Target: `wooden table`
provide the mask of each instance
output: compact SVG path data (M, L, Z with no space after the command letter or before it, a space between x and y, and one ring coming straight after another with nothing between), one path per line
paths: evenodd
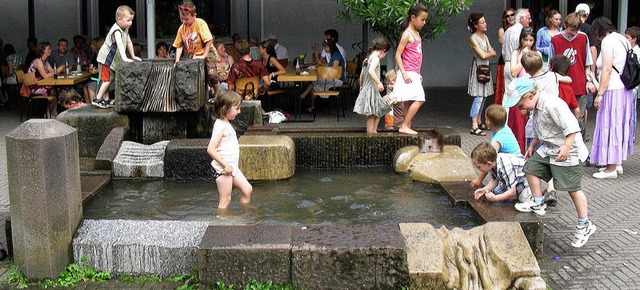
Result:
M287 67L286 70L286 74L278 76L278 81L281 82L312 82L317 80L317 69L301 69L301 72L308 72L308 75L300 74L296 74L296 72L295 68Z
M301 100L297 97L304 89L304 82L313 82L317 81L317 69L301 69L301 72L308 72L308 74L296 74L295 68L291 67L286 67L286 74L278 76L278 82L294 82L295 84L294 90L301 90L298 92L294 92L295 99L294 108L294 115L296 119L301 118Z
M70 86L81 83L87 80L91 77L91 73L87 72L88 71L84 71L79 74L73 74L73 77L69 77L62 75L55 79L53 77L49 78L42 79L38 81L38 85L43 86Z

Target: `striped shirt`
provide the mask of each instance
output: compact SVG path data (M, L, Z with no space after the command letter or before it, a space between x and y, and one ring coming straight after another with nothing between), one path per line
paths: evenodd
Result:
M498 153L496 160L496 172L491 171L490 176L492 180L497 180L498 182L497 186L493 189L494 194L501 194L512 188L516 188L517 197L522 193L522 191L529 187L523 168L526 160L520 155L505 153Z

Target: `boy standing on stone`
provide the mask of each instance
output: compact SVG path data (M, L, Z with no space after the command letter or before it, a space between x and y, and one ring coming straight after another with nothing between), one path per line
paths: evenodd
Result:
M517 203L514 207L520 212L533 212L539 215L545 215L547 206L544 201L541 186L541 179L548 181L553 177L556 188L563 191L568 191L575 206L578 218L576 229L571 245L575 247L582 247L596 230L596 226L588 219L588 206L587 199L581 188L582 164L587 158L589 153L583 141L578 122L564 101L557 97L538 90L531 79L525 78L518 78L511 82L507 89L507 93L503 101L503 106L508 107L518 106L523 109L534 111L533 118L533 124L534 138L525 153L525 158L528 158L523 170L526 174L534 200ZM537 144L541 144L536 150Z
M493 146L486 142L482 142L475 147L470 155L474 166L484 174L490 174L491 180L488 184L474 191L474 199L479 199L483 196L490 201L504 201L517 196L520 202L525 202L531 200L531 194L527 180L523 171L525 161L518 151L518 154L498 153Z
M99 64L100 86L95 98L91 103L100 108L108 108L114 106L115 103L113 99L109 99L109 95L105 94L114 78L116 66L121 60L126 62L141 61L141 59L135 55L131 39L130 40L128 29L131 27L135 12L128 6L122 5L117 8L116 15L116 21L111 28L108 33L103 44L98 53L97 60ZM125 47L131 56L131 59L126 56Z

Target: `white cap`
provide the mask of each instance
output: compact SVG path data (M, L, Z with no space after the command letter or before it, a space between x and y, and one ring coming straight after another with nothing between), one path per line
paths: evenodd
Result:
M581 3L576 6L575 12L580 12L578 11L582 10L586 13L587 17L590 13L590 9L589 5L584 3Z

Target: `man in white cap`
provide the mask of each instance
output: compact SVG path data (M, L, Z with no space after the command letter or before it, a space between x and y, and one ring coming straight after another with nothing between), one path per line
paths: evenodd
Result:
M572 247L582 247L596 230L596 226L588 219L588 204L587 199L581 188L582 164L586 159L589 153L583 141L579 126L577 121L564 101L557 97L538 90L533 80L526 78L517 78L512 81L506 89L503 106L508 107L518 106L520 108L533 111L533 121L534 139L525 153L524 157L528 159L523 167L534 201L529 200L521 203L516 203L515 208L521 212L532 212L541 216L545 214L547 206L544 201L541 185L541 180L549 181L553 177L556 189L569 192L577 212L578 220L575 233L571 243Z
M590 28L590 24L587 23L590 13L590 6L585 3L581 3L576 6L575 11L580 17L582 23L579 30L587 35L590 47L589 47L591 54L592 59L591 62L595 64L598 53L599 42L596 38L591 35ZM591 91L587 90L586 100L586 104L585 108L591 108L593 103L593 95ZM586 142L588 139L585 128L587 121L588 114L588 110L585 109L584 112L584 121L583 131L582 132ZM595 65L591 65L590 68L595 77Z
M515 24L510 27L505 31L504 35L504 39L502 49L502 55L504 59L505 63L505 68L510 68L510 58L512 51L517 49L519 46L519 38L523 28L528 27L531 21L531 18L529 10L525 8L521 8L516 11L515 18ZM504 75L505 83L505 88L513 78L509 69L505 69Z
M268 38L270 44L274 47L276 54L277 59L288 59L288 52L286 48L280 44L278 43L277 36L273 34L270 34Z

